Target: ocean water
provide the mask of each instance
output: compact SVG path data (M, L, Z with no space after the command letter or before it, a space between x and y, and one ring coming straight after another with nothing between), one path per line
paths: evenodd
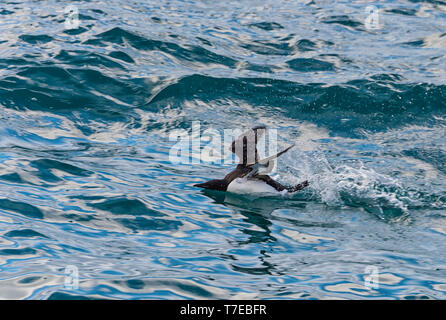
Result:
M292 0L200 1L161 0L153 1L36 1L6 0L0 2L0 299L333 299L446 299L446 2L438 0L420 1L296 1ZM174 142L168 138L175 129L191 132L195 120L202 130L246 129L260 123L277 130L279 144L296 143L296 147L279 159L274 177L287 185L309 180L310 186L298 195L257 198L197 190L193 184L224 175L235 166L227 163L173 163L168 156Z

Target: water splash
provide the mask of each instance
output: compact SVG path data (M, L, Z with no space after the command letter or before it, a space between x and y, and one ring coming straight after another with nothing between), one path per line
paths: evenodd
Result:
M374 214L380 218L389 220L396 219L401 219L409 214L409 206L412 200L405 197L405 187L396 179L387 175L379 173L372 169L367 167L359 161L356 167L343 164L330 164L323 152L317 151L306 153L295 152L294 156L289 154L288 159L292 159L299 158L299 162L286 163L286 167L283 173L279 174L280 178L286 181L290 184L299 183L297 181L308 180L310 184L305 196L314 201L319 201L329 206L337 207L346 206L360 207Z

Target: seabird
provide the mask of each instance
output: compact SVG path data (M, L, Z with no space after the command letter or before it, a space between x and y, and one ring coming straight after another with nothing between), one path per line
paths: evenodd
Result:
M275 159L286 152L294 146L294 144L274 155L261 160L259 160L258 152L256 146L259 139L266 131L266 126L258 126L249 130L241 135L233 141L230 148L232 152L236 154L241 161L234 170L229 173L222 179L215 179L202 183L193 185L200 188L237 193L275 193L284 191L291 192L296 192L301 190L309 185L308 180L297 185L289 187L281 184L270 177L269 175L260 173L259 168L273 168Z

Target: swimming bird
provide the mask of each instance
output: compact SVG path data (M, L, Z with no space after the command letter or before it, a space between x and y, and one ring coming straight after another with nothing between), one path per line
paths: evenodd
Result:
M230 148L232 152L236 154L240 160L236 168L225 176L223 179L213 179L203 183L193 185L200 188L237 193L263 193L292 192L296 192L301 190L309 185L308 180L294 186L285 186L275 180L268 175L260 172L260 168L266 168L265 171L274 166L274 160L292 148L294 144L274 155L261 160L259 158L257 148L257 143L266 130L266 126L256 126L241 135L233 141Z

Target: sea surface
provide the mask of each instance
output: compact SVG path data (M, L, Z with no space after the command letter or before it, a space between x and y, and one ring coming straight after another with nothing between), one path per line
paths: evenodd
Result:
M0 1L0 299L446 299L446 1L340 1L298 0L186 1L177 0L37 1ZM178 129L192 136L193 122L200 124L199 135L206 130L247 129L260 123L276 130L279 147L293 143L297 146L279 159L273 178L289 186L308 179L310 186L297 195L256 197L202 191L193 184L224 176L235 164L190 157L198 161L175 163L169 156L175 143L170 136Z

